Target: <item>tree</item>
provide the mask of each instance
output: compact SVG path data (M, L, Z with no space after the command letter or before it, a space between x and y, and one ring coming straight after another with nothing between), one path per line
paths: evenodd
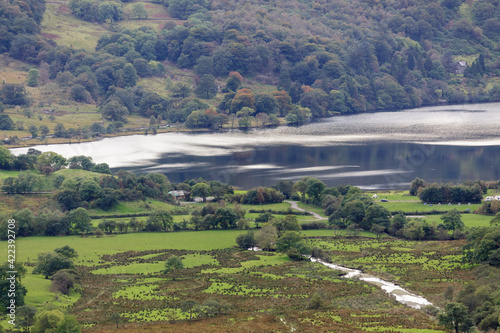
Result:
M59 333L81 333L81 326L78 322L74 316L69 315L65 315L62 321L58 324L56 332Z
M40 253L38 256L38 262L33 271L33 274L40 274L44 275L46 279L54 274L60 270L65 269L69 269L73 268L73 262L68 258L66 258L57 253L51 252L53 253Z
M23 327L26 332L29 332L29 327L33 325L36 312L37 312L37 308L36 308L32 306L25 305L18 308L17 313L16 313L19 318L19 325Z
M73 259L78 257L78 253L72 248L67 245L64 246L58 249L57 247L54 251L54 252L60 254L62 257L70 259Z
M37 167L41 172L44 167L49 167L56 171L64 167L68 164L67 160L62 156L54 152L49 151L43 153L37 157L36 161Z
M34 214L32 212L29 208L25 208L15 213L13 216L16 221L16 222L18 229L18 233L23 236L30 236L34 234L36 225L35 218Z
M409 194L412 196L417 196L419 188L425 187L426 183L422 179L418 178L417 178L413 180L410 187Z
M27 106L30 104L30 100L26 91L25 87L19 84L7 84L9 83L3 85L0 89L0 100L5 104Z
M269 116L267 114L263 113L258 113L255 117L255 118L259 124L260 122L260 126L264 127L265 126L269 123Z
M127 122L126 116L129 114L128 109L123 105L117 101L113 100L109 102L101 109L101 112L103 117L112 121L118 121Z
M69 295L72 288L74 288L77 282L77 278L75 270L62 269L64 270L60 270L53 275L51 279L52 280L50 290L54 292L59 292L65 295Z
M89 93L83 85L79 84L74 84L71 88L70 94L72 99L78 102L86 103L90 101L90 95Z
M169 257L165 263L165 268L163 272L165 274L171 274L173 277L174 282L176 279L178 270L182 269L185 267L184 266L181 259L177 256L173 255Z
M185 82L178 82L173 86L172 90L174 98L175 97L186 98L190 96L192 90L189 84Z
M85 179L80 185L78 190L82 199L89 202L96 199L100 196L101 192L101 188L97 182L92 179Z
M67 218L70 222L72 226L72 231L76 233L88 233L92 231L91 219L86 208L80 207L71 211L67 216Z
M252 90L247 88L243 88L239 90L238 90L230 105L230 110L233 114L241 110L243 110L243 108L247 108L251 109L250 114L254 114L255 112L255 98L254 94Z
M500 212L498 212L495 216L490 222L491 227L492 226L499 227L500 225Z
M296 215L288 215L283 218L274 219L271 223L276 227L279 236L283 235L285 232L290 231L300 231L301 227L298 222L298 219Z
M135 68L136 72L139 77L148 77L152 76L151 68L147 60L140 58L133 60L133 67Z
M309 303L308 308L311 309L317 309L315 310L322 308L324 300L318 292L315 292L309 299Z
M145 226L145 230L150 231L167 231L173 227L173 216L167 211L163 211L159 210L152 213L148 218Z
M255 247L257 244L254 233L253 231L249 231L245 234L241 234L237 236L236 241L237 245L242 249L246 250Z
M157 122L156 118L152 115L150 118L149 126L152 128L156 128L157 126Z
M57 137L63 138L68 136L68 132L67 131L62 123L57 123L54 129L54 136Z
M103 221L98 224L98 228L106 232L107 233L112 234L113 232L117 227L117 223L115 222L117 221L104 219Z
M32 138L36 138L38 135L38 129L35 125L31 125L28 130L31 133L32 137Z
M455 333L463 332L467 332L473 324L468 317L468 311L466 306L460 303L453 303L453 302L446 305L444 313L439 314L438 317L440 324L446 327L451 330L455 330Z
M206 202L206 198L211 194L211 189L209 185L205 183L196 183L191 189L191 196L194 197L202 197L204 202Z
M9 170L13 165L15 157L8 149L2 146L0 146L0 169ZM0 117L2 116L1 114ZM0 120L1 122L1 117Z
M256 234L255 237L256 243L257 241L257 246L263 250L269 251L275 247L276 240L278 235L276 227L269 224L265 224Z
M144 5L141 3L137 3L133 5L132 14L132 15L138 19L147 19L148 17L148 13L145 9Z
M255 105L256 111L257 113L274 114L279 112L279 105L275 97L267 94L257 94L255 97Z
M215 97L215 96L217 92L217 86L215 82L215 78L213 75L209 74L204 74L201 78L194 92L197 96L201 98L208 99Z
M284 117L285 116L293 109L292 102L290 95L285 91L275 91L273 92L272 93L273 97L275 98L278 104L278 108L280 116Z
M319 204L320 199L320 195L325 188L326 186L323 182L318 179L314 178L309 178L307 181L307 185L305 189L305 192L309 197L315 204Z
M361 227L366 230L370 230L374 224L376 224L384 228L384 230L389 228L391 215L390 213L386 208L376 204L373 204L366 208L364 217L360 224Z
M240 217L233 209L229 208L222 208L222 207L217 209L214 215L214 217L219 225L222 229L235 228L236 226L236 221L238 221Z
M26 79L26 85L30 87L34 87L38 86L39 71L36 69L33 68L29 70Z
M9 115L4 114L0 114L0 130L13 130L14 128L14 123L10 117Z
M58 325L63 322L64 318L64 314L59 310L46 310L48 311L39 312L35 317L35 324L32 332L38 333L42 333L57 332Z
M446 229L449 230L455 231L456 229L461 230L465 227L465 226L461 218L461 214L459 213L457 209L453 209L448 212L442 215L441 218Z
M195 309L197 305L199 305L196 301L192 300L186 300L181 303L181 310L184 312L188 312L189 314L189 319L191 320Z
M23 265L16 262L14 270L10 267L10 263L6 262L0 265L0 308L5 309L12 304L10 303L13 298L9 297L11 286L11 280L6 279L11 276L11 271L17 271L15 278L16 291L14 296L15 302L16 300L15 306L18 307L25 305L24 301L27 290L21 283L21 278L25 275L26 271Z
M63 210L65 210L69 211L77 208L81 206L82 205L81 198L80 194L76 190L70 189L66 189L57 193L56 196L57 202L62 206Z
M279 252L283 252L288 254L291 259L302 259L302 255L306 255L311 253L311 249L307 246L301 235L297 232L293 231L288 231L282 235L276 242L276 250Z

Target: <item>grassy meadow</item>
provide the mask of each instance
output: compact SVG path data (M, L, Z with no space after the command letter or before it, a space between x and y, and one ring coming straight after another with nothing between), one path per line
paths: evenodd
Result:
M309 261L292 262L286 255L273 252L242 251L236 248L235 238L245 230L207 230L152 233L132 233L97 236L34 237L18 238L16 242L16 261L28 263L28 274L22 280L28 291L25 303L40 308L51 306L69 309L83 326L85 332L143 331L182 332L212 332L248 330L258 332L296 330L302 332L446 332L433 317L422 311L404 307L375 286L360 281L341 278L343 273ZM320 247L336 263L363 271L397 283L414 293L424 296L437 306L445 306L444 291L451 287L458 290L473 278L473 267L462 262L462 249L466 241L408 241L385 236L381 238L370 232L363 231L355 234L346 230L321 229L301 231L310 246ZM34 263L39 253L48 252L67 244L80 254L75 263L80 274L82 293L72 292L69 296L57 295L50 291L50 281L32 273ZM110 211L89 209L94 227L105 219L128 222L131 217L118 217L125 214L145 214L135 219L146 222L148 213L156 209L177 210L177 206L154 200L122 202ZM405 192L378 193L375 203L386 196L389 202L379 204L396 211L422 211L427 207ZM194 311L183 310L185 301L191 300L201 308L214 300L224 305L218 314L202 318ZM250 209L287 211L291 206L290 202L266 205L241 205L251 226L259 213L248 213ZM461 214L466 227L488 226L492 216ZM185 268L173 273L164 274L165 261L172 255L180 256ZM203 207L204 203L189 203L181 215L173 215L174 222L190 221L190 212ZM24 197L23 206L39 209L51 195ZM99 176L82 170L62 170L57 173L73 179ZM299 202L298 207L325 216L323 210ZM12 196L4 195L0 207L9 207L14 204ZM421 217L431 223L440 224L441 214ZM300 223L316 220L311 216L297 216ZM319 297L320 308L312 308L312 302ZM2 172L0 177L4 178L16 173ZM441 209L446 210L450 206L442 205Z
M62 307L73 305L72 311L88 332L110 332L116 329L113 313L120 313L119 329L133 331L141 328L153 331L178 332L190 332L205 325L227 331L249 325L257 331L268 329L279 331L292 327L300 331L312 331L361 332L369 330L383 331L398 327L403 332L443 332L432 319L420 311L407 308L394 301L377 288L366 283L341 278L342 273L327 268L319 264L305 261L293 262L284 254L247 251L234 249L236 235L242 232L237 230L221 231L124 234L101 237L32 237L18 240L18 261L29 261L39 253L69 244L80 254L77 263L82 276L83 294L57 298L49 290L49 281L40 276L29 274L23 281L30 291L27 297L27 303L39 307L47 302ZM468 267L459 264L459 242L410 242L390 239L382 240L367 237L346 238L329 230L313 230L303 232L311 245L320 246L336 261L380 275L408 286L413 291L429 297L437 304L442 301L440 294L448 285L455 285L466 279ZM192 318L180 309L182 302L188 299L200 304L214 297L230 305L217 316L203 319ZM172 253L183 259L184 268L174 275L162 273L165 261ZM310 300L316 292L323 301L320 309L310 309ZM444 278L451 272L455 278ZM442 263L445 259L451 263L447 265Z

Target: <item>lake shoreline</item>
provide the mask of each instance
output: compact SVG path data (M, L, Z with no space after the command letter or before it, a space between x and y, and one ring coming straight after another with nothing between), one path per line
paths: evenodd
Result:
M441 107L467 106L476 105L482 106L500 103L500 102L490 102L486 103L472 103L450 104L441 104L424 106L416 108L379 110L356 113L338 114L317 118L311 119L306 123L301 125L280 123L277 127L268 125L260 127L256 126L245 128L235 127L237 128L225 127L218 129L206 129L202 128L192 129L186 128L183 124L179 125L172 124L171 127L166 127L159 129L156 134L145 134L144 129L110 134L93 138L82 139L70 138L51 138L55 140L49 140L45 139L44 142L37 143L21 144L9 145L8 149L23 148L29 148L37 146L68 144L75 144L100 141L107 138L124 137L138 135L145 135L145 136L169 133L223 133L235 130L246 131L262 129L268 129L284 127L295 127L299 128L305 126L316 123L321 123L328 119L342 117L348 117L360 115L384 113L402 113L408 111L430 108ZM22 137L21 140L25 139L30 137ZM452 111L462 111L460 110L449 110Z

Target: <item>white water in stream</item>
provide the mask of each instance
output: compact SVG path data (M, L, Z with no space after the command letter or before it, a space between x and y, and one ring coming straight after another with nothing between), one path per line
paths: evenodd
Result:
M312 257L309 259L313 262L317 262L333 269L348 273L343 278L355 278L375 285L379 287L389 294L395 297L398 302L415 309L419 309L427 305L432 305L432 303L422 297L409 292L396 284L389 282L368 274L365 274L359 270L352 269L337 265L328 263L316 258Z

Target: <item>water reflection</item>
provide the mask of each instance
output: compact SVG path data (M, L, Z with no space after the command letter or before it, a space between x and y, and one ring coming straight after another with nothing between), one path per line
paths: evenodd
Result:
M273 185L277 180L286 179L295 180L307 175L320 178L330 185L352 184L368 188L404 188L417 176L430 181L462 181L468 179L499 179L500 134L497 127L500 122L500 103L426 108L396 112L386 112L329 118L301 127L281 127L274 129L262 129L245 132L234 130L218 133L171 133L152 136L138 136L111 138L91 143L64 145L40 146L35 148L45 151L53 150L67 157L78 155L91 155L97 163L105 162L114 168L125 168L138 173L153 172L165 172L174 182L200 177L219 180L246 188L258 185ZM14 149L14 153L24 153L27 149Z

